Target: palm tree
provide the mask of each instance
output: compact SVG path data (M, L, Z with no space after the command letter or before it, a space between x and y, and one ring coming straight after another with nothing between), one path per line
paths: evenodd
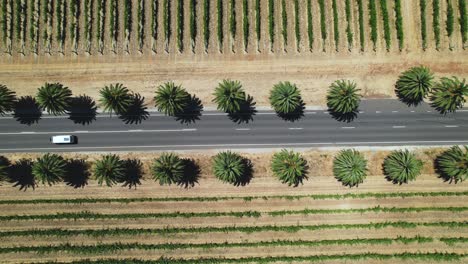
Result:
M2 156L0 156L0 181L4 181L8 179L9 173L10 162L6 157Z
M407 150L403 151L395 151L385 158L383 165L384 173L387 177L395 183L399 183L400 184L415 180L420 173L423 166L423 162L421 160L417 159L415 155Z
M367 162L363 156L360 152L353 150L350 149L341 151L337 157L335 157L333 164L333 171L336 178L343 183L343 185L352 187L357 186L364 181L367 171Z
M15 92L10 90L4 85L0 84L0 115L4 115L6 112L13 111L15 104L16 101Z
M458 109L463 107L464 103L466 102L465 97L468 96L468 86L465 82L464 78L462 82L456 77L449 78L443 77L439 82L435 84L432 91L431 100L432 101L431 105L438 110L441 114L445 114L449 112L454 112Z
M50 114L56 115L65 113L69 106L72 94L71 90L67 87L66 87L59 83L45 83L45 85L39 88L36 97L37 101L41 108L45 110Z
M243 158L239 154L228 151L224 152L221 152L214 156L213 161L213 171L216 177L222 181L228 183L235 184L242 181L246 173L247 169L246 165Z
M468 179L468 145L462 148L458 146L454 146L440 155L436 161L438 171L441 176L447 180L450 180L450 182L455 181L455 183L464 181L464 180Z
M217 109L228 113L232 113L239 112L243 103L245 102L246 96L241 84L239 81L223 80L218 86L215 90L213 102L217 103Z
M67 164L66 162L60 155L47 153L43 156L37 159L37 161L33 163L32 169L32 173L36 179L44 184L52 185L58 182L66 176L67 170L66 168Z
M282 183L286 183L290 186L297 186L302 183L303 179L306 177L307 169L307 163L305 159L298 153L291 151L285 150L280 151L282 152L275 153L272 159L271 167L274 174Z
M333 83L330 86L327 97L327 105L331 112L344 115L353 113L357 112L360 103L360 99L362 96L357 93L361 90L356 88L356 83L349 81L342 80L338 80Z
M100 102L104 108L104 111L109 111L112 117L112 112L119 114L124 113L132 103L132 97L127 87L124 87L122 84L118 83L116 84L111 84L108 86L106 86L100 90L100 96L101 94Z
M104 183L109 187L118 182L125 177L125 173L126 171L125 166L125 162L118 157L118 156L114 154L104 155L101 160L96 161L94 169L94 174L100 185Z
M167 82L159 86L156 92L156 96L154 98L156 106L159 111L163 112L167 115L174 116L179 113L183 111L190 101L190 95L185 89L180 86L176 86L173 82Z
M154 160L153 164L152 169L153 178L157 181L159 181L160 185L176 183L180 182L184 177L185 165L184 161L175 154L171 153L163 153L159 158Z
M399 77L397 81L395 86L397 95L401 101L409 105L417 105L422 102L432 88L432 81L434 77L432 73L428 68L420 66L421 67L414 67L402 73Z
M270 95L269 99L272 106L277 113L284 114L291 114L301 109L303 103L300 92L296 85L287 81L285 82L281 82L274 85L272 90L270 91Z

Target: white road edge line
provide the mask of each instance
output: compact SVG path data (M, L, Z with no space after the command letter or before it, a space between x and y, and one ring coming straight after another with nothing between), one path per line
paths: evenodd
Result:
M392 113L398 113L400 111L392 111Z
M343 129L354 129L356 127L340 127Z
M396 129L401 128L406 128L406 126L392 126L392 128Z
M444 127L449 128L457 128L460 126L456 125L447 125Z
M251 129L249 128L238 128L235 130L240 131L248 131Z
M175 129L173 130L131 130L109 131L73 131L47 132L10 132L0 133L0 135L12 135L31 134L73 134L88 133L92 134L107 133L144 133L165 132L188 132L197 131L197 129Z
M380 111L376 111L376 114L383 113Z
M304 128L298 128L295 127L291 128L287 128L290 130L301 130Z

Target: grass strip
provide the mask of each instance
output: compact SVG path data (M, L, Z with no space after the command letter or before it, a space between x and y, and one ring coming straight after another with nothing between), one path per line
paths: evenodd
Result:
M256 218L267 215L275 217L279 216L292 215L337 214L360 213L399 213L435 211L442 212L462 212L468 210L468 207L387 207L374 206L376 207L362 208L340 209L314 209L292 210L283 210L267 212L254 211L226 212L181 212L159 213L136 213L114 214L103 214L86 211L66 213L26 215L6 215L0 216L0 221L4 221L43 220L49 220L60 219L64 220L91 219L130 219L153 218L185 218L200 217L204 218L215 217L256 217Z
M189 243L172 243L156 244L132 243L99 243L92 245L79 245L67 243L56 245L34 246L26 246L4 247L0 248L0 254L17 253L33 252L41 254L61 252L65 251L70 253L85 254L112 253L124 250L167 250L190 249L203 249L226 248L250 248L267 247L290 246L305 246L310 247L336 245L388 245L396 243L401 243L405 244L414 243L428 243L433 242L433 238L417 236L415 237L379 238L350 239L330 240L283 240L231 243L224 242L222 243L201 243L197 244Z
M224 38L223 21L223 15L224 17L223 8L223 0L218 0L217 3L217 14L218 12L217 21L217 32L219 48L219 50L222 54Z
M286 1L284 0L282 0L281 5L282 3L282 33L284 45L284 50L286 50L286 46L288 45L288 19L286 7Z
M313 51L314 36L313 19L312 4L312 0L307 0L307 29L309 46L309 50L312 51Z
M352 19L351 15L352 13L351 0L346 0L345 3L345 8L346 20L347 24L346 31L348 45L348 49L350 52L353 45L353 33L351 28L352 26Z
M177 3L177 25L176 23L177 29L177 44L179 52L183 52L184 48L183 44L184 32L184 0L178 0Z
M468 237L453 237L449 238L443 237L438 239L440 240L440 241L450 246L452 246L458 243L468 243Z
M467 256L466 254L446 253L437 252L431 253L412 253L408 252L389 254L369 253L351 254L324 255L301 256L254 257L232 258L200 258L196 259L196 263L253 263L291 262L295 261L308 262L319 262L335 260L347 261L368 260L372 259L381 261L382 260L398 259L402 260L451 261L458 261ZM161 257L157 260L124 259L118 259L118 263L136 263L140 264L159 263L175 263L179 264L194 263L194 259L177 259ZM99 259L97 260L83 260L68 262L66 263L100 263L104 264L111 263L115 263L117 259ZM57 262L48 262L51 263L59 263Z
M394 8L395 14L395 25L397 34L397 38L399 47L399 50L402 51L403 49L404 43L404 39L403 20L401 8L401 0L395 0L395 4Z
M362 52L365 50L365 39L364 20L364 15L363 4L363 0L358 0L358 4L359 22L360 42L360 48Z
M373 49L375 52L377 45L378 34L377 27L377 14L376 1L374 0L369 0L368 8L369 10L370 20L369 18L369 23L371 30L371 40L373 43Z
M427 46L427 39L426 20L426 0L421 0L419 1L420 5L420 14L421 30L422 46L423 50L426 50Z
M195 52L196 39L197 33L197 24L196 26L197 17L196 8L197 4L197 0L190 0L189 5L190 17L189 24L190 28L190 32L191 44L192 52Z
M275 11L274 0L268 0L268 12L269 10L268 17L268 23L270 43L270 48L272 52L273 50L275 34Z
M327 38L326 23L326 13L325 4L325 0L318 0L319 5L320 9L320 16L321 34L323 46L323 51L325 51L325 42Z
M439 50L440 46L440 21L439 23L440 15L440 4L439 0L433 0L433 28L434 36L435 40L436 50Z
M466 6L466 1L464 0L458 0L458 4L460 15L460 19L459 19L463 45L465 46L468 36L468 17Z
M332 0L333 21L334 28L334 32L335 50L338 51L339 51L339 21L338 10L336 0Z
M201 227L181 227L173 228L169 227L163 228L116 228L94 229L77 229L79 230L57 228L51 229L37 229L6 231L0 231L0 237L34 237L39 236L58 237L81 236L99 237L110 236L135 235L166 235L184 233L219 233L238 232L243 233L266 232L283 232L294 233L305 230L311 231L337 229L343 230L354 229L373 229L396 228L411 229L421 227L434 227L457 228L468 228L468 221L459 222L455 221L447 222L442 221L438 222L415 222L399 221L389 222L358 224L330 224L308 225L299 225L278 226L274 225L256 226L247 226Z
M211 1L209 0L204 0L203 5L203 34L204 42L205 52L207 52L209 47L210 31L210 5Z
M386 45L386 50L389 51L390 51L391 45L391 38L390 25L388 11L387 4L387 0L380 0L380 4L383 22L384 33L384 37Z
M244 44L244 49L246 53L247 51L249 42L249 38L250 32L249 33L250 24L249 15L249 11L248 0L244 0L243 3L243 26Z
M315 200L329 200L356 199L374 198L378 199L393 198L427 197L458 197L468 195L468 191L463 191L461 192L403 192L381 193L375 193L371 192L365 193L328 194L289 195L254 196L228 196L206 197L164 197L160 198L152 197L122 198L86 198L64 199L47 199L25 200L0 200L0 204L12 205L17 204L71 204L94 203L126 203L124 204L143 202L183 202L187 201L200 202L211 202L242 199L247 202L260 199L264 200L273 199L298 200L308 198Z

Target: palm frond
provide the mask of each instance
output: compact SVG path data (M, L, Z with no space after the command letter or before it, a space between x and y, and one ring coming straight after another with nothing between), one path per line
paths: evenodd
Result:
M117 155L113 154L109 154L102 157L102 159L95 162L94 170L94 174L97 180L99 185L101 185L104 183L109 187L123 179L125 175L125 165L124 161L120 159Z
M303 179L306 178L307 168L307 163L305 159L298 153L291 151L283 150L274 154L272 160L271 167L274 174L282 183L286 183L290 186L297 186L302 183Z
M15 92L8 89L7 86L3 85L0 84L0 115L4 115L6 112L13 111L15 105L16 99Z
M468 96L468 86L465 82L465 78L461 81L456 77L449 78L443 77L440 81L435 84L432 91L431 100L431 105L438 111L442 114L445 114L450 112L454 112L458 109L462 108L466 102L465 97Z
M246 101L246 95L244 91L240 82L231 80L223 80L215 89L213 102L217 103L217 109L229 113L235 113L240 111L241 105Z
M157 181L162 185L176 183L180 182L183 177L184 177L185 165L184 161L175 154L171 153L163 153L159 158L154 160L153 164L152 169L153 178Z
M72 94L71 90L67 87L66 87L59 83L46 83L45 85L39 88L37 94L36 99L41 108L45 110L50 114L55 114L53 115L61 114L65 113L69 106Z
M37 161L33 164L32 168L32 172L36 179L44 184L52 185L58 182L64 178L66 173L66 162L60 155L47 153L43 156L37 159Z
M167 82L159 86L156 92L156 96L154 98L157 109L167 115L173 116L183 111L190 101L190 96L188 92L183 88L179 84L178 86L171 82Z
M222 181L225 182L234 184L240 181L245 175L247 169L243 161L243 159L239 154L228 151L222 152L217 154L213 159L213 171L216 177Z
M423 162L421 160L417 159L415 155L407 150L403 151L395 151L385 158L383 166L384 170L384 174L391 180L396 183L400 184L415 180L420 173L423 166Z
M287 82L282 82L275 84L270 92L270 98L269 96L270 103L276 112L282 114L288 114L296 112L302 105L303 102L301 96L300 92L296 85L286 81Z
M352 187L357 186L364 181L367 173L367 162L364 157L360 152L354 150L348 149L340 152L337 157L335 157L333 164L333 171L336 178L343 183L343 185Z
M327 96L327 105L330 110L335 113L346 114L357 112L360 102L361 95L357 93L361 90L356 88L356 83L351 81L338 80L331 84Z
M417 105L422 102L424 98L428 95L432 87L433 75L431 71L428 68L420 66L422 67L414 67L402 73L399 77L397 81L395 86L397 95L400 99L400 100L409 105Z

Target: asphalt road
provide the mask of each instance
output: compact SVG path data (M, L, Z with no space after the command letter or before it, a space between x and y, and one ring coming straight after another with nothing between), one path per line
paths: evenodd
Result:
M182 124L171 117L167 117L157 113L151 113L148 119L139 124L126 124L119 118L100 114L95 121L88 125L75 124L65 116L43 116L38 123L29 126L20 123L11 117L0 118L0 152L110 151L184 150L205 149L271 148L292 147L296 148L350 146L389 146L412 145L443 145L468 144L468 110L464 109L456 113L445 116L439 114L426 105L416 108L409 108L399 102L391 100L375 100L364 102L361 106L361 111L356 119L350 123L335 121L328 112L321 110L306 110L304 116L299 120L294 122L284 121L271 111L258 111L250 122L238 124L232 121L223 113L205 111L197 122L190 124ZM49 142L50 136L59 134L72 134L78 137L78 145L55 145Z

